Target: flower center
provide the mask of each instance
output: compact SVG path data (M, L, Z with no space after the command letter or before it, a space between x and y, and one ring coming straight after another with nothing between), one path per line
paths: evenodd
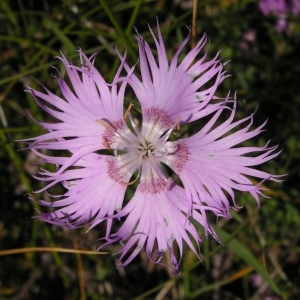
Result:
M111 179L123 185L129 185L135 183L139 178L140 182L138 188L145 193L157 193L169 188L171 181L170 177L163 168L161 163L165 163L173 160L179 146L177 142L167 141L177 125L172 124L166 114L159 110L154 108L146 110L141 128L137 124L130 112L127 111L124 118L128 117L132 130L130 130L123 119L113 124L110 124L103 120L96 121L107 128L103 136L103 143L107 150L113 150L114 155L106 157L108 173ZM135 179L129 181L136 171L137 173Z

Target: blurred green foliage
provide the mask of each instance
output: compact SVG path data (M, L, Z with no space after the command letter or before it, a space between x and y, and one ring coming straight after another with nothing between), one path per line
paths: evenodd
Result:
M299 216L300 132L300 21L299 16L288 16L288 25L285 31L279 33L274 30L275 18L262 16L256 0L227 0L213 1L199 1L197 25L199 39L205 31L210 38L209 56L214 56L220 49L225 61L232 60L226 67L232 76L225 81L218 93L224 96L228 90L237 91L238 103L238 118L244 117L255 111L255 126L268 119L267 131L254 143L263 144L270 139L282 149L282 155L262 167L271 173L287 175L283 184L267 184L269 188L265 193L272 198L262 198L260 211L253 199L240 193L237 202L243 207L239 213L233 212L233 218L228 222L221 220L215 225L225 246L216 243L212 238L202 243L203 264L186 248L181 275L173 277L170 270L150 263L143 251L127 268L116 268L114 255L90 256L54 253L31 253L16 255L0 256L0 299L200 299L232 299L296 299L300 294L300 220ZM24 147L14 141L39 134L41 129L35 125L25 112L27 107L38 120L48 118L25 91L24 84L39 88L35 78L55 93L59 93L56 83L50 75L57 72L52 66L64 73L60 63L55 57L61 51L74 62L79 61L76 51L80 46L88 55L99 51L96 64L103 75L109 82L112 78L120 60L115 53L115 46L122 52L127 48L129 64L137 63L137 48L132 27L136 26L141 34L152 44L147 23L154 28L158 17L170 57L188 33L185 25L191 25L193 1L185 0L131 0L127 1L81 0L10 1L0 0L0 192L0 250L39 246L73 248L95 251L102 243L97 241L103 230L100 226L87 233L82 229L71 231L46 224L31 218L39 207L33 202L28 200L26 194L39 188L39 184L29 175L37 172L34 155L20 149ZM110 253L116 253L120 246L116 245L108 249Z

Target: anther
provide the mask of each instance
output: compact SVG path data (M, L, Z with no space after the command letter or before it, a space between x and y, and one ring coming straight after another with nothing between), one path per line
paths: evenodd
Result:
M109 143L108 143L106 138L104 136L103 138L103 144L107 150L111 150Z
M115 132L115 128L107 122L103 120L99 119L97 119L96 122L103 126L108 130L113 133Z

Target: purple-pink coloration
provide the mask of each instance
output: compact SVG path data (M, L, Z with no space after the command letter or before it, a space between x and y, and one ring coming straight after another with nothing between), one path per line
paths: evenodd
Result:
M300 13L300 0L291 0L290 9L292 14L295 15L296 15Z
M283 0L260 0L259 5L260 8L263 14L267 16L272 15L276 17L277 21L275 26L275 30L279 32L280 32L286 29L287 25L287 20L288 14L297 15L300 11L300 0L293 0L289 1Z
M275 14L273 15L278 15L282 13L284 13L284 14L288 12L288 7L285 0L260 0L259 5L260 8L264 15Z
M252 130L253 115L235 122L236 100L228 97L222 99L215 95L218 87L227 76L220 58L216 55L212 60L208 60L206 51L199 59L199 54L206 42L206 36L179 62L179 56L189 40L189 35L180 46L172 59L168 59L159 26L157 36L151 31L157 51L157 57L153 55L149 45L140 34L136 35L139 51L140 77L125 63L125 57L120 55L121 63L112 84L107 84L94 65L95 56L88 58L79 50L81 66L74 66L63 54L60 58L64 65L71 83L71 87L58 75L57 82L63 96L56 96L43 86L43 93L27 87L28 91L45 111L57 119L57 123L36 122L48 132L38 137L27 139L29 146L44 162L56 166L56 172L42 170L37 178L46 184L39 192L45 192L55 184L63 184L67 191L62 195L55 195L54 202L38 201L41 205L55 208L52 212L39 214L39 218L47 222L74 228L88 224L90 229L103 222L107 223L104 246L116 242L122 242L119 263L124 266L131 262L144 246L150 260L161 263L164 253L169 253L169 264L178 272L183 253L184 241L198 257L201 240L198 230L199 224L203 227L206 236L211 235L218 239L207 218L207 210L219 217L230 218L230 208L237 208L234 191L238 190L250 193L258 203L262 185L252 183L251 177L257 178L261 182L267 180L280 181L277 177L254 168L259 165L277 156L276 147L252 147L239 145L261 133L265 124ZM131 106L124 112L124 95L129 84L140 104L142 117L140 122L132 112ZM197 133L180 135L180 127L208 116L208 121ZM125 190L131 185L136 187L135 194L128 202L124 202ZM53 156L43 154L45 149L60 151L68 151L69 155ZM219 122L220 115L226 111L231 114L223 124ZM120 224L119 230L114 232L113 222Z

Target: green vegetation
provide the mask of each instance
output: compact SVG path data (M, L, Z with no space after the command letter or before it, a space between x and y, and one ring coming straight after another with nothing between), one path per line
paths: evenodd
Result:
M237 118L243 118L255 111L254 126L259 125L268 118L267 131L251 143L262 145L271 138L271 145L278 145L282 152L279 157L263 165L262 169L274 174L287 174L283 184L265 183L268 188L264 193L271 198L261 198L260 210L252 197L238 192L237 204L244 207L238 212L232 211L232 220L217 220L215 227L224 245L219 244L211 238L203 242L201 251L203 258L202 263L186 246L181 275L172 276L170 270L163 266L155 265L149 261L144 251L126 268L115 267L116 253L121 245L108 246L106 254L84 253L62 253L61 249L96 251L102 242L97 240L103 234L101 225L86 233L86 228L71 230L47 224L31 217L40 209L35 202L28 200L28 193L41 188L40 184L29 175L37 173L36 157L29 151L19 151L27 146L15 141L40 134L41 130L27 115L26 108L40 121L48 118L24 89L24 83L39 89L37 81L43 82L52 92L60 94L53 76L59 71L64 76L61 62L55 58L61 50L72 62L78 62L77 50L80 46L88 56L98 51L96 66L110 83L119 64L119 59L115 52L115 46L122 53L127 49L129 65L136 64L138 53L132 26L136 26L149 43L153 43L148 28L148 22L154 30L158 16L168 52L172 55L188 33L185 26L192 24L193 1L165 0L96 0L12 1L0 0L0 216L0 299L236 299L296 299L300 294L300 125L300 16L287 16L288 27L280 34L274 30L275 18L264 16L260 11L256 0L209 0L199 1L197 22L198 39L205 31L210 40L209 56L213 57L217 51L222 50L221 56L231 61L226 67L232 76L225 80L217 94L224 96L228 90L237 91L238 105ZM17 253L4 251L14 249ZM43 195L34 195L38 199Z

